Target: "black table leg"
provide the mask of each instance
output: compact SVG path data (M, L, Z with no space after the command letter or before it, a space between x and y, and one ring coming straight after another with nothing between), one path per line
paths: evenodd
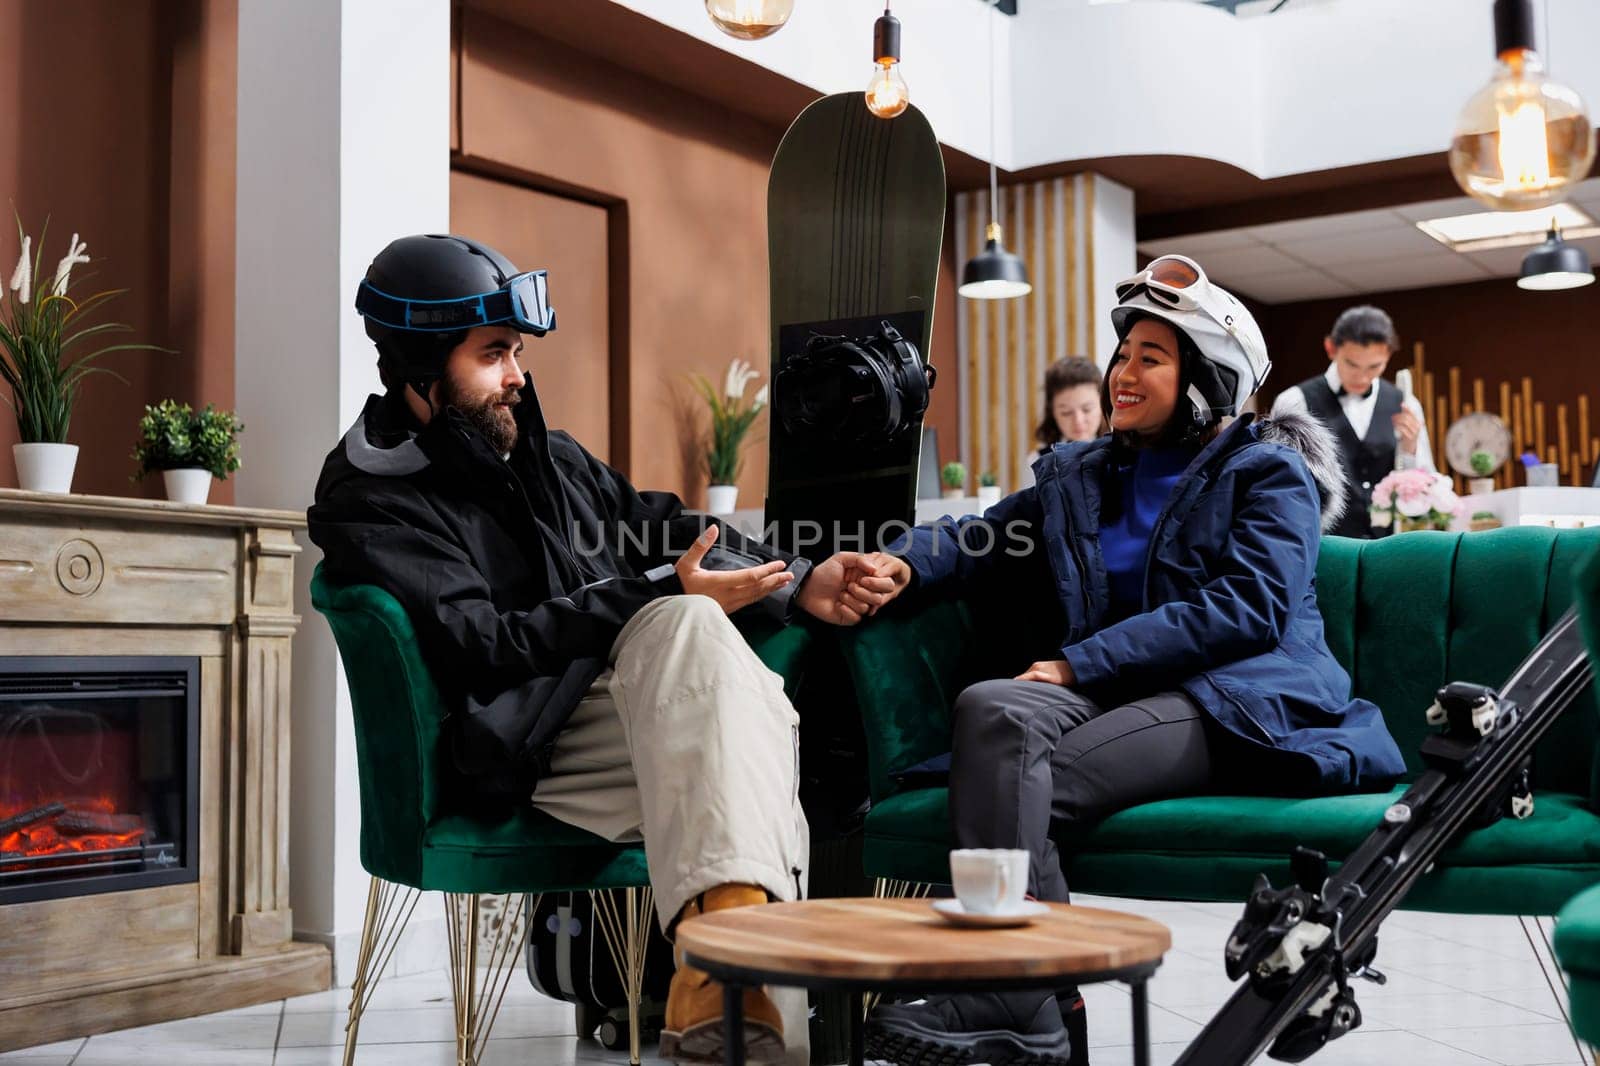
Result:
M1132 984L1133 1038L1133 1056L1134 1066L1149 1066L1150 1056L1148 999L1147 982L1143 979Z
M850 1041L849 1066L864 1066L864 996L861 991L851 992L849 999L850 1021Z
M723 1016L724 1040L724 1066L746 1066L742 988L730 982L723 982L724 1009Z

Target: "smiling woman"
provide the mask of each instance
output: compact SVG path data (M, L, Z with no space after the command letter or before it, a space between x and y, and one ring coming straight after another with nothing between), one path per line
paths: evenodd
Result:
M960 595L948 586L999 586L1012 602L1023 588L1059 589L1054 613L1042 611L1003 675L968 686L955 701L949 799L953 837L961 848L1024 848L1030 854L1029 889L1040 901L1068 899L1061 853L1105 816L1142 802L1251 787L1298 793L1363 789L1403 771L1400 755L1373 704L1348 698L1349 679L1326 646L1313 585L1324 500L1339 510L1339 477L1329 434L1304 416L1269 422L1236 416L1271 368L1262 335L1249 311L1190 260L1169 255L1118 286L1112 320L1120 342L1101 390L1111 436L1056 444L1036 463L1037 484L972 517L911 530L881 563L892 584L861 581L858 592L875 610L907 588ZM971 1062L977 1040L990 1061L1069 1062L1068 1048L1088 1038L1080 998L1068 991L1056 1004L1048 991L954 996L879 1013L869 1029L867 1051L902 1063ZM1006 552L983 550L1004 538Z

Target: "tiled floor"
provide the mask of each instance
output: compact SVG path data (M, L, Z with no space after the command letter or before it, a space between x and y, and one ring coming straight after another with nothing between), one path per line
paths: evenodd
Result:
M1318 1066L1430 1066L1583 1064L1524 934L1514 919L1401 913L1385 923L1377 965L1390 977L1383 988L1362 983L1356 991L1366 1019L1362 1027L1309 1060ZM346 992L333 991L277 1003L0 1055L6 1066L328 1066L341 1062ZM1231 991L1220 966L1221 947L1238 907L1079 898L1080 903L1139 911L1170 925L1176 946L1151 986L1154 1063L1170 1064ZM451 1066L454 1062L453 1017L445 975L441 972L382 981L361 1027L360 1066ZM626 1063L626 1055L604 1051L597 1042L573 1038L571 1008L540 997L519 974L496 1021L487 1066L560 1066L577 1063ZM1093 1066L1129 1066L1131 1054L1127 992L1118 986L1088 988Z

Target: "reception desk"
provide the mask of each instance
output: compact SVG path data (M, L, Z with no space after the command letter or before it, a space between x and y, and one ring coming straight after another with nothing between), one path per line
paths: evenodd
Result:
M1460 529L1467 529L1473 515L1485 512L1493 513L1502 526L1543 526L1557 528L1600 527L1600 489L1564 486L1560 487L1518 487L1464 497L1465 515L1455 526Z

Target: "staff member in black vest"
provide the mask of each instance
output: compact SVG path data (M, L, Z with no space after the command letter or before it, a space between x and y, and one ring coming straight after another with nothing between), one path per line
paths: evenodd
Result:
M1413 397L1404 397L1399 389L1381 378L1399 342L1391 317L1375 306L1361 305L1341 312L1324 344L1331 364L1326 372L1281 392L1271 409L1274 418L1293 413L1309 413L1332 431L1339 444L1355 494L1341 521L1329 533L1366 539L1374 535L1367 512L1373 486L1396 467L1435 470L1420 403Z

